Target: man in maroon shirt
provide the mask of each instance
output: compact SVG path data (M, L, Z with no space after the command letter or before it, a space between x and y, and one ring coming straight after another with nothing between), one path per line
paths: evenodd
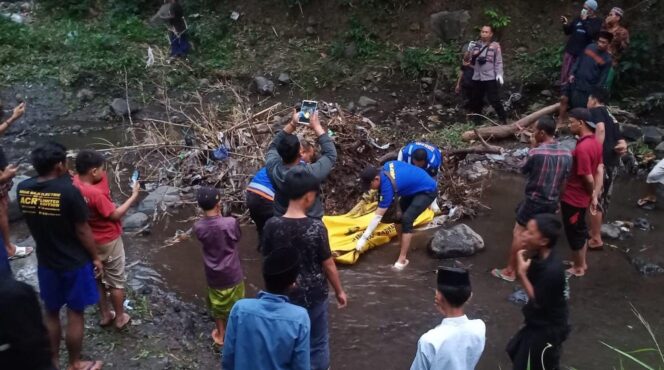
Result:
M579 277L583 276L587 269L586 257L588 234L588 228L586 224L586 211L588 207L592 215L598 211L598 197L601 191L603 175L602 162L602 146L596 139L594 133L596 125L593 121L588 110L584 108L574 108L569 113L570 120L569 127L571 132L578 137L576 147L572 154L573 158L572 171L561 199L561 211L566 235L570 246L573 251L573 266L567 270L567 274Z

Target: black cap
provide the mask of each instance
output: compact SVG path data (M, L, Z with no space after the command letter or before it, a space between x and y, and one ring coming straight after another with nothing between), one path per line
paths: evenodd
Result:
M593 121L593 120L589 110L585 108L574 108L568 112L569 117L577 119L585 122L588 126L594 130L596 127L596 123L591 121Z
M213 208L220 202L221 196L220 192L218 189L211 187L201 187L197 193L197 201L200 207L204 210L209 210Z
M281 247L274 250L264 259L263 266L263 275L266 277L270 277L297 276L299 269L299 254L296 248L290 247Z
M440 267L437 271L437 287L460 287L465 286L470 287L470 281L469 274L467 270L462 268L448 267Z
M371 183L380 172L377 168L372 166L368 166L362 171L360 175L360 179L363 191L366 191L370 189Z

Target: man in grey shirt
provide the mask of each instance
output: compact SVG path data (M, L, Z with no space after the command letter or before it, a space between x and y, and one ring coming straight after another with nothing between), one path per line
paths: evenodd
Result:
M325 181L336 161L337 153L333 142L321 125L318 116L318 111L312 117L308 127L314 131L321 149L320 158L312 163L300 163L300 143L298 137L293 134L298 124L298 116L295 112L290 122L277 134L268 148L266 156L266 167L268 176L275 189L274 208L276 216L282 216L288 207L288 198L285 194L285 179L288 172L295 166L302 166L308 172L315 176L319 182ZM322 200L319 192L313 205L307 212L307 216L319 219L323 218L324 210Z

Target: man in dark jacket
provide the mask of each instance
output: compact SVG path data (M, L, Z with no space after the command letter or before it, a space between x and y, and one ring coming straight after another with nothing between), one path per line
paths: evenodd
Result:
M268 148L266 156L266 167L268 176L275 189L274 204L275 216L282 216L288 207L289 201L285 193L286 186L285 181L287 173L295 166L303 166L307 172L313 174L320 183L324 182L335 164L337 156L336 149L333 142L321 125L316 111L308 127L315 132L320 149L320 156L316 162L304 164L300 163L300 142L297 136L293 134L298 124L298 116L295 112L290 122L276 136ZM319 219L323 218L324 210L320 192L318 192L315 202L307 212L307 216Z
M579 56L583 53L585 47L597 39L602 26L602 20L595 15L598 7L596 0L587 0L584 4L581 14L570 22L565 16L561 17L564 33L569 36L564 52L561 70L561 77L560 82L562 87L568 83L571 69Z
M606 82L612 63L612 58L608 51L609 44L612 42L613 35L606 31L601 31L597 43L590 44L585 49L583 53L577 60L572 68L568 83L564 88L560 106L559 117L560 123L565 119L568 108L586 108L591 89L596 86L605 87Z

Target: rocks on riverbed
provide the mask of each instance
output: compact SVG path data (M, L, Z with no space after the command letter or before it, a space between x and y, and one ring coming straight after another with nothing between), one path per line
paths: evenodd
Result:
M459 10L457 11L444 11L432 14L430 17L430 24L433 31L441 40L446 41L460 39L464 34L470 18L470 13L466 10Z
M658 128L649 126L643 128L643 141L645 144L652 145L657 145L661 143L663 138L662 132L658 129Z
M262 76L258 76L254 78L253 84L256 90L259 94L266 96L274 95L275 90L275 86L274 82Z
M120 98L116 98L111 102L110 106L113 113L119 117L126 117L132 114L136 113L140 110L135 102L124 100L126 99Z
M642 138L643 134L642 130L639 126L630 124L624 124L621 126L622 132L622 134L624 138L630 141L636 141Z
M428 250L430 254L437 258L453 258L470 256L485 249L483 238L468 226L464 224L459 224L449 229L442 229L436 232L428 244Z
M377 101L366 96L361 96L358 100L358 105L361 107L375 106L377 103Z
M489 169L481 162L477 161L463 167L460 167L457 172L459 175L469 180L474 181L479 179L489 174Z
M9 206L8 213L9 221L12 222L20 220L22 218L22 214L20 210L18 202L16 193L18 184L23 181L30 178L27 176L21 175L17 175L13 180L13 185L11 190L10 190L8 195L9 199Z
M147 214L151 214L160 209L175 206L181 202L180 190L176 187L170 186L160 186L150 193L138 206L138 212Z
M126 231L131 231L140 229L144 227L148 224L149 220L149 216L142 212L138 212L126 217L123 221L123 229Z

